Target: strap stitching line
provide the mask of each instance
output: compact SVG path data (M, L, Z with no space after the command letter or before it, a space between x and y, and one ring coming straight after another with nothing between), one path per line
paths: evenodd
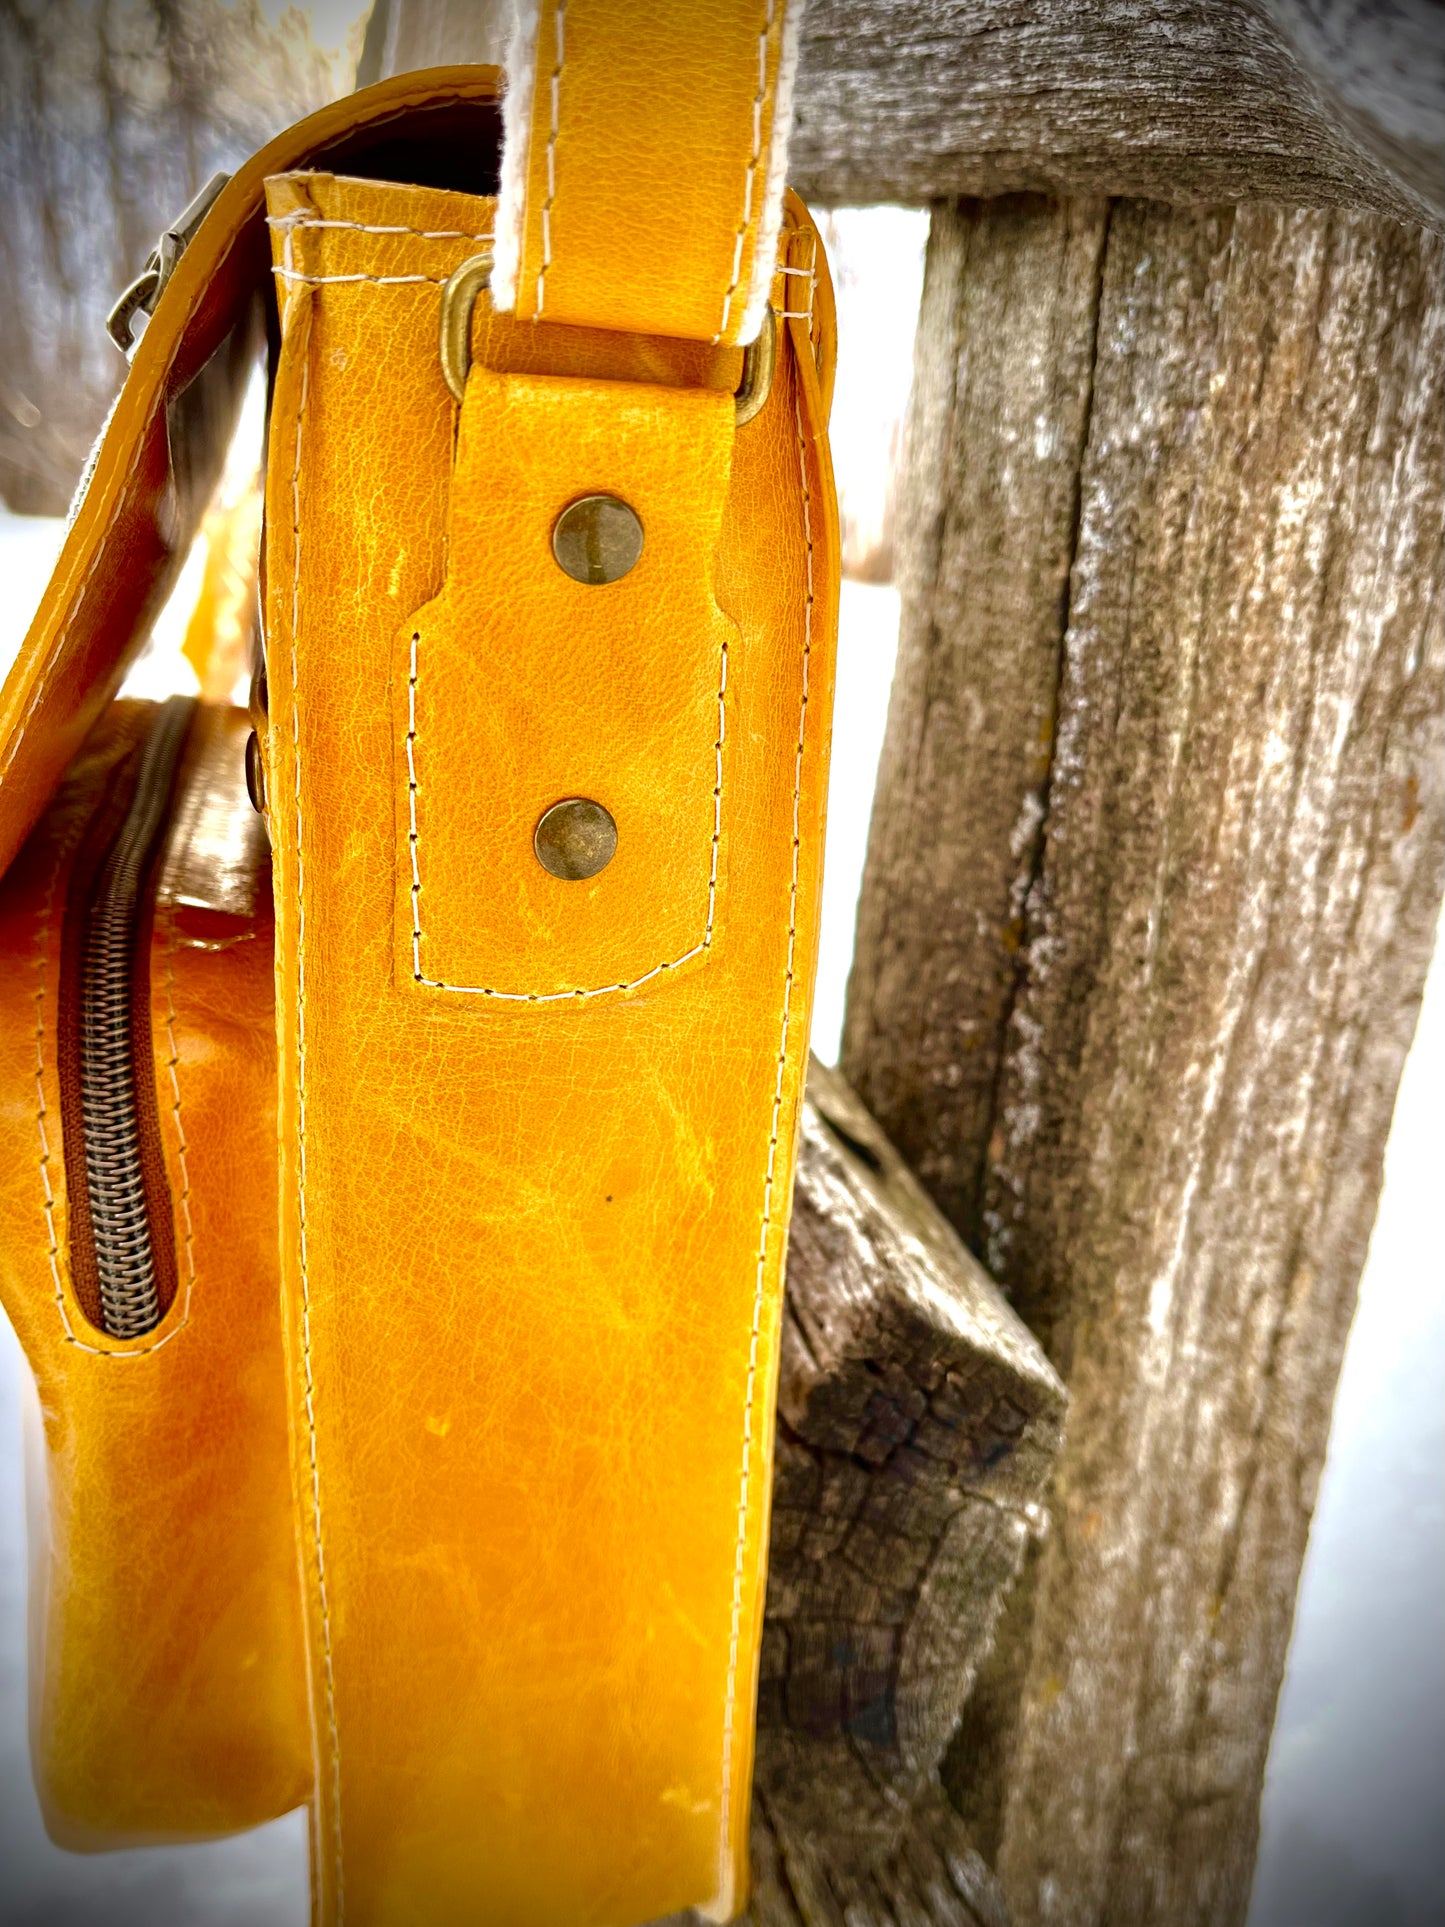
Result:
M460 239L490 242L495 237L490 233L470 233L459 230L428 231L402 225L375 225L339 219L311 219L303 209L288 215L268 217L266 226L280 230L320 229L341 230L388 236L402 235L428 240L445 240Z
M703 938L678 957L660 963L633 980L548 993L509 992L487 987L455 984L425 976L421 962L422 931L419 901L422 889L419 863L418 784L415 754L417 735L416 704L419 632L415 629L411 636L408 687L408 728L406 740L411 875L413 979L424 986L458 994L480 995L503 1001L523 1001L537 1003L586 999L635 989L666 971L676 969L710 948L715 918L722 814L723 756L729 647L726 630L721 641L718 696L718 729L715 743L714 826L711 840L707 911Z
M450 272L434 275L379 275L360 272L336 275L309 275L288 266L274 265L271 270L272 276L294 283L313 286L348 284L396 285L441 285L450 279ZM809 306L802 310L782 309L776 311L779 319L811 320L813 291L816 285L816 272L811 269L798 269L779 263L775 273L807 278L809 282ZM288 233L325 226L350 226L356 224L338 223L301 222L289 229ZM449 237L491 241L494 237L489 235ZM368 232L392 232L389 230L375 229Z
M792 809L792 864L789 909L789 927L777 1063L758 1250L742 1436L737 1542L734 1573L724 1722L720 1821L725 1875L729 1861L732 1808L732 1753L751 1475L752 1415L756 1391L769 1232L772 1224L774 1192L793 988L799 887L800 803L807 712L814 595L811 501L798 385L794 388L794 406L803 501L803 519L807 559L802 685Z
M293 506L292 595L290 657L297 870L297 897L298 1235L302 1298L301 1345L303 1404L307 1422L313 1522L323 1653L323 1680L332 1759L333 1857L336 1886L338 1927L344 1918L344 1867L342 1850L339 1739L335 1694L335 1678L322 1523L318 1447L315 1417L307 1227L305 964L304 858L297 655L300 563L300 472L304 419L309 393L309 331L308 327L298 408L292 486Z
M167 1042L170 1053L167 1065L173 1096L172 1112L177 1136L177 1152L181 1181L179 1207L184 1226L188 1300L195 1278L194 1249L194 1230L190 1206L191 1182L188 1163L188 1146L181 1113L181 1091L178 1073L179 1053L176 1037L175 980L174 964L176 939L176 922L174 908L170 908L166 918L166 962L165 981Z
M435 275L401 275L389 276L361 273L337 275L310 275L282 266L273 266L271 271L273 275L287 282L313 286L346 283L368 283L384 285L417 284L442 285L452 277L450 273Z
M551 214L556 198L556 149L559 131L560 111L560 82L564 61L564 24L567 0L557 0L554 26L556 39L555 62L550 79L550 131L546 150L547 196L541 211L542 260L538 271L536 289L536 315L540 318L544 308L544 280L552 259L551 232Z
M713 341L720 341L727 332L733 300L741 280L743 251L747 232L752 222L754 185L762 147L762 113L767 94L767 65L768 43L774 21L774 0L767 0L763 25L758 42L758 88L753 103L753 137L751 157L745 175L742 217L736 233L731 282L724 296L720 325Z

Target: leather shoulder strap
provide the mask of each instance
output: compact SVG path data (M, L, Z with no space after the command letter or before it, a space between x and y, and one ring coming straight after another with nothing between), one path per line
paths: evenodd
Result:
M522 0L508 70L512 79L505 105L505 144L492 291L495 307L522 317L735 344L752 342L761 327L776 255L802 0L687 0L687 4L658 5L656 0ZM682 204L686 247L679 249L675 210Z

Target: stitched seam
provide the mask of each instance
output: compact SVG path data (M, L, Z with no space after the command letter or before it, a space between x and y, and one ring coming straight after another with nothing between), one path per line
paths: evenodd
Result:
M442 285L451 278L451 270L437 274L378 275L361 272L335 275L310 275L285 265L273 265L271 272L275 277L294 283L313 286L342 284L405 285ZM809 306L802 310L782 309L777 311L779 319L810 320L812 315L812 294L816 281L815 270L798 269L779 264L776 273L806 278L809 283ZM357 225L348 223L296 222L286 229L287 234L323 227L345 227ZM424 237L425 238L462 238L491 242L493 235ZM390 232L394 230L368 229L368 232Z
M304 418L309 392L309 328L298 405L292 485L293 503L292 599L290 655L297 879L298 1232L302 1306L301 1352L303 1371L303 1401L307 1425L318 1599L323 1651L323 1681L332 1759L333 1847L338 1927L344 1918L344 1882L341 1825L339 1737L335 1697L335 1676L323 1538L312 1346L307 1227L305 960L304 858L297 641L299 625L300 502L299 487Z
M175 917L172 910L167 917L165 988L167 1041L170 1054L167 1065L173 1096L172 1112L176 1133L178 1162L181 1179L179 1205L184 1231L188 1298L195 1279L194 1254L194 1233L190 1205L191 1183L188 1164L188 1148L181 1111L182 1098L178 1073L179 1055L175 1032L176 1014L174 996Z
M6 750L4 763L0 767L0 781L9 772L34 714L91 587L98 566L107 549L112 533L138 493L138 483L118 494L116 506L97 542L73 605L58 630L22 718ZM453 95L426 90L410 97L393 112L365 123L368 132L406 118L418 108L431 102L451 100ZM212 281L220 277L251 225L248 218L235 231L211 274ZM185 330L181 330L165 373L168 377ZM158 392L158 403L164 396L164 376Z
M419 631L412 631L408 684L408 728L406 737L411 881L413 979L421 985L458 994L480 995L503 1001L548 1002L587 999L634 989L663 973L681 966L711 947L716 905L722 812L725 711L729 648L726 632L721 643L718 694L718 724L715 745L714 821L711 841L707 910L703 938L680 956L660 963L631 980L592 987L542 993L504 991L487 987L453 984L424 975L421 962L422 929L420 914L421 878L419 861L418 784L416 762Z
M791 252L791 244L794 239L808 238L812 244L812 260L808 266L795 266L785 259L778 260L775 269L776 275L804 280L807 284L806 305L801 311L784 307L779 312L779 319L796 319L808 322L810 343L812 338L815 301L818 278L816 263L817 236L811 229L785 229L779 234L778 247L779 254L785 256ZM788 292L785 285L781 298L786 301Z
M451 271L437 275L400 275L390 276L361 273L337 275L309 275L284 266L273 266L271 271L274 276L288 282L314 286L347 283L367 283L385 285L418 284L442 285L451 278Z
M381 235L402 235L429 240L445 240L460 239L490 242L494 237L489 233L470 233L459 230L428 231L402 225L375 225L336 219L311 219L305 211L299 211L290 215L267 217L267 226L279 230L317 229L342 230Z
M60 1247L56 1221L56 1199L49 1172L52 1155L46 1121L50 1113L45 1098L45 1001L55 898L62 866L78 842L84 826L82 822L59 846L44 897L37 938L36 1034L37 1129L40 1145L40 1169L47 1234L47 1255L55 1300L65 1341L89 1356L105 1360L125 1360L150 1356L168 1344L189 1325L193 1271L189 1269L180 1315L171 1329L149 1344L112 1349L91 1344L78 1335L71 1322L60 1266Z
M546 152L547 194L541 213L542 259L537 276L536 295L536 313L539 318L544 310L545 276L552 260L551 235L551 216L556 198L556 153L560 115L560 82L564 61L564 23L567 0L557 0L555 23L556 46L554 67L550 79L550 129Z
M743 1421L738 1519L725 1702L720 1813L725 1890L730 1878L732 1802L732 1753L751 1476L752 1420L757 1380L769 1232L772 1226L777 1157L793 990L799 882L801 784L809 690L812 612L814 603L813 548L808 477L799 388L795 387L794 408L800 466L807 563L802 683L792 807L792 857L788 936L776 1074L763 1195Z
M720 325L713 341L720 341L727 332L732 306L741 278L743 252L747 233L752 221L755 181L762 150L762 115L767 96L767 66L768 42L774 20L774 0L767 0L764 22L758 41L758 87L752 104L753 132L752 150L745 176L742 216L736 233L731 282L724 296Z

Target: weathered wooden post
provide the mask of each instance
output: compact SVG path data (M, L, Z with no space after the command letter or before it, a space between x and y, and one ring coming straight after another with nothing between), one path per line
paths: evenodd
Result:
M339 76L311 41L303 12L292 8L272 23L259 8L228 5L221 0L47 0L40 6L0 0L0 178L7 184L0 230L0 281L8 292L0 310L0 503L16 512L62 516L125 366L103 329L104 317L117 293L133 279L160 232L216 170L231 170L277 131L321 105L335 90Z
M1330 210L1004 200L942 210L935 221L916 399L900 665L875 817L845 1037L844 1066L938 1201L979 1251L1070 1386L1069 1435L1051 1499L1051 1530L952 1755L948 1780L1022 1921L1196 1923L1241 1919L1247 1901L1262 1773L1339 1361L1374 1212L1385 1138L1441 897L1441 449L1445 331L1438 244L1376 217Z
M1248 1905L1262 1774L1335 1381L1378 1192L1383 1144L1437 921L1445 815L1440 776L1443 256L1417 171L1381 167L1390 143L1332 107L1261 8L929 8L868 74L857 9L816 9L798 171L812 191L862 198L923 188L971 195L936 210L919 338L902 542L903 633L850 989L843 1067L929 1190L1004 1286L1070 1386L1071 1409L1044 1539L955 1741L944 1777L1021 1923L1233 1923Z

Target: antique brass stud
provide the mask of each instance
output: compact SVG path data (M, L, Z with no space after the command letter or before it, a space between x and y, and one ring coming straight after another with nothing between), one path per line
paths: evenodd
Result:
M555 558L565 573L580 583L596 585L612 583L629 573L641 555L644 537L641 520L629 505L613 495L595 494L579 498L562 511L553 528L552 545Z
M548 872L562 880L586 880L596 875L610 862L617 846L617 829L613 817L603 806L588 798L568 798L550 807L542 816L534 833L534 850L539 861Z

